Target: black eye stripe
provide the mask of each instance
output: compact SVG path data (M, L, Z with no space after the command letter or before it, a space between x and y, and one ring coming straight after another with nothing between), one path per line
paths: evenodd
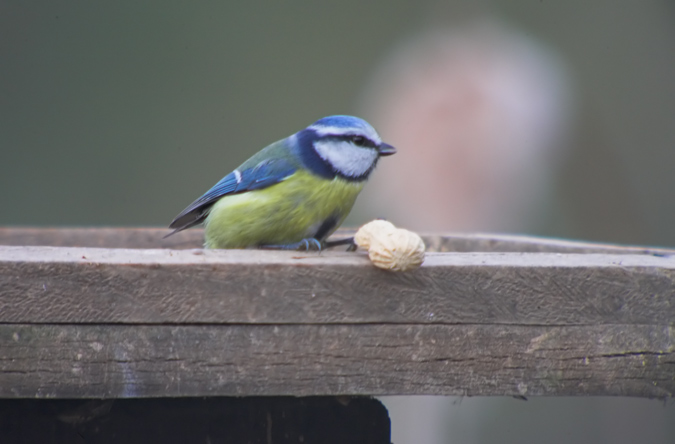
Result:
M365 145L365 138L362 136L353 136L352 138L352 142L357 145L360 146L361 146Z
M323 140L340 141L344 141L353 143L358 146L365 147L373 148L377 148L377 144L371 140L365 137L360 135L347 134L345 135L328 135L321 138ZM362 139L357 142L356 138Z

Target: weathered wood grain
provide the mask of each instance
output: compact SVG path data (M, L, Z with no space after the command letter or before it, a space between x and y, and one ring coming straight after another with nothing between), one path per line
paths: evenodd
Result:
M675 327L635 325L560 327L474 325L256 325L201 326L47 325L0 325L0 397L93 398L246 395L445 395L609 395L655 397L671 397L675 392Z
M402 275L375 269L363 253L327 252L319 253L184 249L201 244L201 232L194 229L160 242L164 229L4 229L0 229L0 243L24 246L0 246L0 397L75 398L176 396L331 395L604 395L672 397L675 392L675 257L672 250L610 246L505 236L426 236L425 241L435 250L476 251L469 253L430 253L422 269ZM65 247L135 247L130 249Z
M374 268L363 253L307 253L233 250L142 250L30 247L0 247L0 323L292 323L424 323L535 325L567 325L624 324L675 325L675 258L643 255L618 255L518 253L430 253L423 267L411 273L391 273Z
M32 227L0 227L0 245L17 246L35 246L150 249L160 248L179 249L190 249L201 248L203 241L203 229L195 228L178 233L168 238L162 238L170 231L166 228L146 227L73 227L69 228L59 227L44 228ZM561 253L647 254L664 255L675 254L675 249L669 249L652 247L615 245L513 235L485 234L421 233L429 252L538 252ZM355 229L339 229L333 238L341 238L354 235Z

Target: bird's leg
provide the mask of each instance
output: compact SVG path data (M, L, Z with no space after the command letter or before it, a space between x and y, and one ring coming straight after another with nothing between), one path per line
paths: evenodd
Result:
M348 247L346 251L355 251L357 247L357 246L354 241L354 237L348 237L350 238L346 238L333 241L326 241L324 244L325 248L330 248L339 246L344 245L348 245Z
M321 242L314 238L306 238L298 242L289 244L273 245L261 245L257 248L264 249L288 250L305 251L322 251L322 246Z

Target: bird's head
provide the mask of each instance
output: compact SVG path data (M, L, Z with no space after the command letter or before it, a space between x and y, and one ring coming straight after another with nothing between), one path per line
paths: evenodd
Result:
M313 172L325 177L334 177L338 175L345 179L358 181L366 180L375 167L380 156L387 156L396 153L395 148L383 142L372 126L364 120L352 116L336 115L320 119L305 129L291 136L292 142L296 143L300 151L300 155L307 167Z

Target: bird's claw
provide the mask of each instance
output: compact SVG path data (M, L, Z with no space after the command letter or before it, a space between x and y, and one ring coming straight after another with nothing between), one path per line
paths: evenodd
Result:
M308 239L303 239L297 249L300 251L319 251L319 253L322 249L322 246L320 242L316 239L314 238L310 238Z
M304 251L322 251L322 246L321 242L314 238L306 238L298 242L290 244L274 245L262 245L258 248L265 249L289 250Z

